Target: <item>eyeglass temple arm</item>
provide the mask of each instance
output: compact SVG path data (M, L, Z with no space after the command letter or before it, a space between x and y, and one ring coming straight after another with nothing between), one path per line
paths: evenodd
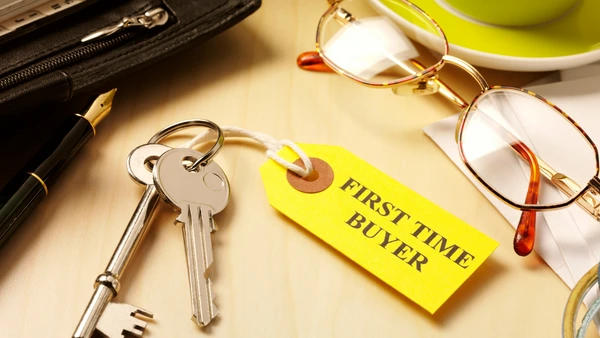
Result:
M323 60L317 51L302 52L298 57L296 61L299 68L310 71L323 72L334 72ZM458 94L437 78L434 76L432 77L427 77L416 81L417 84L423 82L432 81L437 85L433 87L438 88L438 92L450 101L459 107L464 108L468 106L468 103ZM426 68L416 60L410 59L411 62L420 72ZM411 70L407 67L401 67L409 72ZM418 72L414 72L415 75Z
M304 70L320 72L336 72L331 68L326 64L325 64L322 58L317 51L308 51L302 53L298 55L296 62L298 67Z
M486 115L487 114L480 114L479 117L499 134L523 160L529 163L530 173L529 185L525 200L525 204L537 204L539 199L540 185L540 175L541 169L537 157L529 147L518 139L509 131ZM521 256L527 256L533 249L535 238L536 211L522 211L521 217L516 230L513 242L513 246L516 253Z
M576 196L582 189L580 185L566 175L558 172L554 169L551 166L529 150L538 164L541 174L566 195L570 197ZM594 190L589 190L576 200L576 203L595 219L600 221L600 197ZM515 141L509 143L515 152L524 160L528 162L530 155L524 156L521 151L514 147L527 147L523 143L515 139L513 135L507 130L499 125L485 114L481 114L480 117L486 117L486 123L493 124L502 129L502 133L506 135L511 135L511 139Z

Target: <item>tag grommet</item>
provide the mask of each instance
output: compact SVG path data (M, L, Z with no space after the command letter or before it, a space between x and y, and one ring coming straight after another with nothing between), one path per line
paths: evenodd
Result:
M330 165L326 162L318 158L310 157L310 159L313 165L313 173L306 178L302 178L295 173L289 170L287 172L287 180L289 184L297 190L306 193L318 193L328 188L332 184L334 177L334 172ZM304 164L300 158L293 163L303 168L304 168Z

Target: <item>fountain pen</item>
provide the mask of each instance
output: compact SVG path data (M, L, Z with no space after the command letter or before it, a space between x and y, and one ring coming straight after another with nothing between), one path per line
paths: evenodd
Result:
M25 217L48 195L48 186L58 175L77 151L90 139L96 134L96 127L110 112L116 88L93 98L81 113L68 116L65 121L43 146L27 163L6 185L0 192L0 245L1 247L20 225Z

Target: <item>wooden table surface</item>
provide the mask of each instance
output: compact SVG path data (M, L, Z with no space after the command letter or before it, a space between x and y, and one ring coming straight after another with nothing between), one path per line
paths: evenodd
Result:
M294 63L298 53L313 49L317 21L327 7L325 0L266 0L256 13L228 31L207 42L161 62L130 77L121 84L111 114L98 129L98 135L86 145L51 188L49 196L0 251L0 337L70 337L93 291L93 281L105 268L144 190L128 177L125 162L130 151L165 126L184 119L207 118L221 125L237 126L298 142L340 145L498 241L501 246L434 316L427 312L270 207L258 169L267 160L264 151L253 143L228 141L216 159L229 178L232 192L230 203L216 218L221 229L213 235L214 263L212 276L219 316L206 328L200 329L192 323L183 242L180 228L173 225L176 214L161 201L150 229L122 279L122 288L116 300L145 308L156 314L143 337L532 337L560 337L562 312L570 291L551 269L536 257L520 258L512 250L513 229L432 141L422 132L423 127L457 112L456 108L439 97L403 97L381 90L360 86L335 74L313 73L298 69ZM503 72L479 68L490 84L523 85L545 74ZM448 65L440 75L468 100L478 92L478 86L466 75ZM184 138L178 138L169 144L178 145Z

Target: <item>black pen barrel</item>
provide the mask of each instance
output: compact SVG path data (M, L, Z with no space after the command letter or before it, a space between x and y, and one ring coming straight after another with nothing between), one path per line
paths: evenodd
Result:
M89 121L78 115L70 115L68 119L32 158L25 166L23 170L10 180L6 187L0 191L0 247L14 231L22 221L48 193L48 186L58 175L74 155L95 133Z
M20 223L46 195L46 189L44 184L37 178L25 172L20 172L14 177L0 193L0 247L5 242L16 229Z
M26 217L49 192L48 186L58 175L70 160L87 141L95 135L95 128L111 110L112 104L116 89L100 95L90 102L82 113L68 116L65 121L52 135L27 163L19 173L12 178L0 192L0 247L10 237Z
M41 150L37 152L26 167L26 170L34 173L45 182L53 180L73 156L88 140L94 136L94 131L90 123L84 118L78 115L71 115L51 139L46 142Z

